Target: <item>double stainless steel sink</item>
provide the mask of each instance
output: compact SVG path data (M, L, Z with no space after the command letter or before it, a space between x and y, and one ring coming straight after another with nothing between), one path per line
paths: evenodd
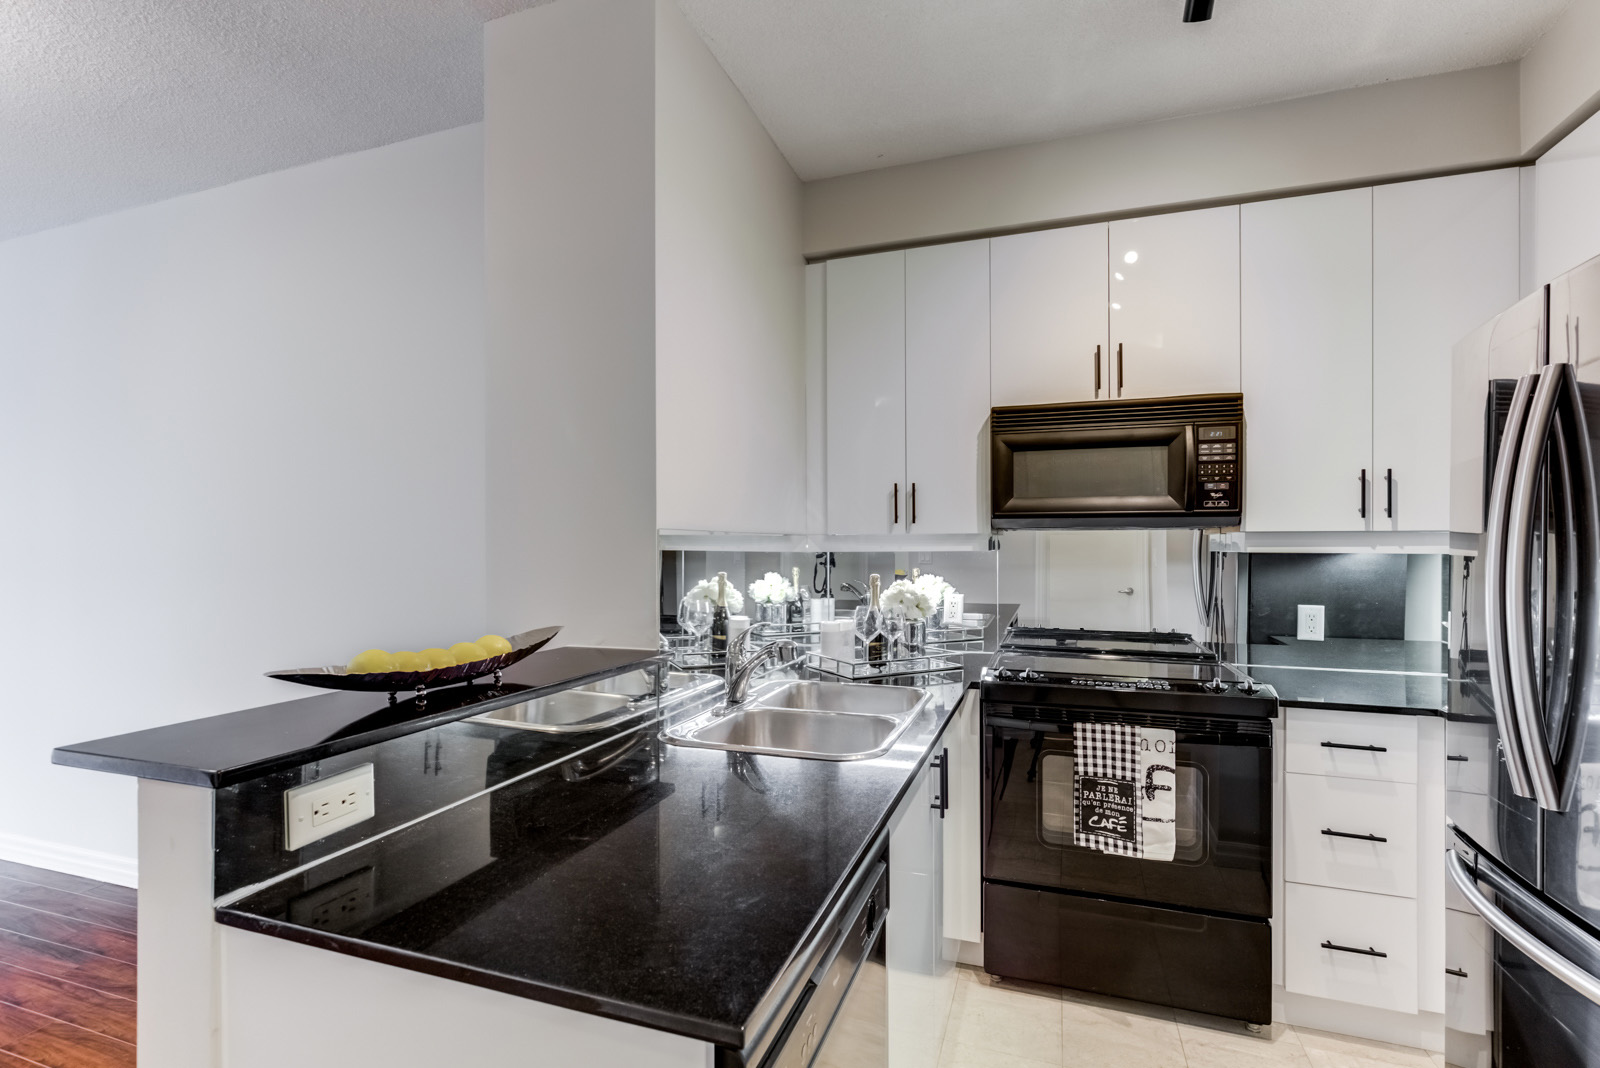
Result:
M638 670L513 705L474 717L475 721L516 729L555 734L581 733L606 729L656 710L654 674L646 670ZM662 704L667 705L701 695L722 684L712 675L672 672L666 678L666 690L661 697Z
M920 688L782 679L766 681L754 688L746 701L738 706L714 709L672 726L664 732L669 743L686 746L840 761L868 759L886 754L930 699L929 692Z

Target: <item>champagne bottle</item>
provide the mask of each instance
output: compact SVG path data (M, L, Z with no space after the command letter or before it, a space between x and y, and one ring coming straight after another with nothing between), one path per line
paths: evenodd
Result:
M788 601L786 611L786 622L790 624L802 623L804 616L804 592L799 584L799 567L793 567L792 572L792 584L794 592L793 597Z
M868 615L867 660L873 663L883 663L889 659L889 644L884 625L885 622L880 604L881 580L879 575L873 573L870 577L870 606Z
M711 625L711 648L713 652L726 652L728 648L729 634L729 613L727 607L727 576L725 572L719 572L717 576L717 593Z

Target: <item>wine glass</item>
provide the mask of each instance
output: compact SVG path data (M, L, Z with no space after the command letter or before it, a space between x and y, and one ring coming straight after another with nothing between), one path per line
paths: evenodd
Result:
M687 631L694 635L697 645L703 642L711 627L713 614L713 608L709 601L701 598L685 597L680 605L677 618L680 625Z

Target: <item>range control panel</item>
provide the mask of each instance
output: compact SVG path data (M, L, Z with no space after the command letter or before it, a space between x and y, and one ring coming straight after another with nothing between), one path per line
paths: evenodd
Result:
M1197 500L1200 511L1235 512L1240 510L1240 426L1236 424L1200 424L1195 427L1197 450Z

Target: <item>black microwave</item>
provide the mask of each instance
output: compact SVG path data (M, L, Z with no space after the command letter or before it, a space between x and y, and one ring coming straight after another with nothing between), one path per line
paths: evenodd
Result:
M1241 520L1244 459L1243 394L1211 394L1165 398L1112 400L993 408L991 416L991 455L992 527L998 530L1036 528L1236 527Z

